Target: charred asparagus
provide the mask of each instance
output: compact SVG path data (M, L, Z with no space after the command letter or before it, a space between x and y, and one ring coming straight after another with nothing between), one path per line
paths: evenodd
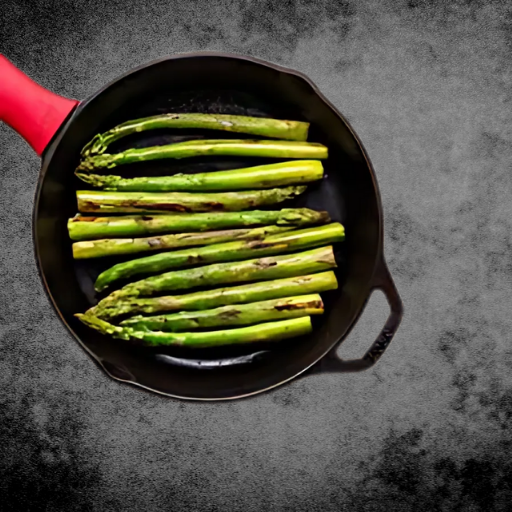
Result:
M260 240L269 235L292 230L293 226L269 226L265 227L227 230L192 233L185 233L165 235L147 238L109 239L76 242L72 244L73 255L74 259L83 259L122 255L163 250L208 245L237 240Z
M320 273L253 283L218 289L213 289L180 295L149 298L133 298L117 301L107 301L90 309L88 314L97 315L105 319L111 319L123 315L146 314L152 315L159 312L194 311L215 308L219 306L235 304L241 304L310 293L316 293L336 289L338 285L334 272L330 271Z
M330 218L327 212L301 208L275 211L216 212L185 214L126 216L98 217L91 217L78 215L68 220L67 226L70 238L77 241L107 238L143 236L153 234L195 231L204 231L244 227L252 227L276 224L280 226L294 226L298 227L330 222Z
M121 322L120 326L141 330L173 332L195 330L199 328L205 328L250 325L268 321L322 314L324 310L320 294L308 295L263 301L246 304L241 304L225 306L214 309L201 311L185 311L177 313L152 317L136 316Z
M318 272L336 267L333 251L331 246L291 255L268 257L238 262L221 263L190 269L172 271L135 282L127 285L111 294L99 302L95 309L100 311L113 303L124 299L155 295L168 291L189 289L199 286L214 286L220 284L247 282L262 280L270 280L285 277L291 277Z
M276 204L301 194L306 190L306 186L291 186L287 187L262 190L216 193L195 193L177 192L173 193L131 192L77 191L78 210L83 213L91 212L114 213L150 212L150 213L232 211L238 211L260 206Z
M204 247L167 252L136 259L117 264L100 274L95 284L96 291L102 291L116 281L146 274L164 272L174 268L185 267L201 264L238 261L251 258L275 255L289 252L342 241L344 237L344 227L338 223L333 223L328 225L270 235L258 240L250 240L209 245Z

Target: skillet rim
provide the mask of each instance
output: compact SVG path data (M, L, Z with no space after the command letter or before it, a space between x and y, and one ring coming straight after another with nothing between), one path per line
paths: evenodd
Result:
M133 68L113 79L84 100L79 101L66 118L43 151L41 157L41 167L36 188L32 213L32 241L37 270L47 297L61 322L80 345L106 374L115 381L126 383L148 392L185 401L207 402L224 401L246 398L266 392L290 382L316 366L331 353L335 352L337 348L349 334L361 316L372 292L372 284L380 264L385 261L383 251L383 212L381 196L372 162L361 140L347 119L327 98L310 78L302 72L254 57L230 52L198 51L196 52L180 52L153 60ZM37 220L42 187L46 173L55 152L66 132L77 116L88 104L118 82L138 72L164 62L182 59L192 59L198 57L213 57L244 61L267 67L279 72L297 77L304 81L327 107L343 122L353 137L359 148L369 171L374 190L378 215L377 236L377 249L371 276L367 284L366 297L362 303L360 309L354 316L352 321L347 327L344 335L339 338L317 358L298 372L267 387L246 393L225 397L214 397L210 398L186 396L169 393L152 388L136 381L122 378L111 373L97 356L91 351L65 319L50 290L43 271L39 246L37 226Z

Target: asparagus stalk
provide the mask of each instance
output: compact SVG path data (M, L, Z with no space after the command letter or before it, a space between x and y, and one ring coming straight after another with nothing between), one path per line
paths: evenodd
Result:
M249 240L210 245L195 249L187 249L162 253L120 263L113 266L100 274L95 283L96 291L102 291L118 280L126 279L145 274L166 272L171 269L218 262L231 262L251 258L275 255L337 242L344 240L344 227L338 223L333 223L328 225L270 235L258 240Z
M155 295L174 290L183 290L201 286L215 286L220 284L248 282L298 276L318 272L336 267L332 246L329 246L291 255L268 257L237 262L221 263L190 269L172 271L135 282L127 285L111 294L99 302L96 307L99 311L115 302L125 299Z
M217 289L212 289L180 295L149 298L134 298L118 301L110 301L91 308L88 313L106 319L111 319L119 316L141 314L153 314L165 312L205 310L225 305L241 304L310 293L318 293L330 290L336 289L338 285L334 272L330 271L320 273L253 283Z
M150 212L154 213L185 212L238 211L260 206L276 204L301 194L306 190L306 186L292 186L263 190L216 193L195 193L177 192L173 193L129 192L77 191L78 210L83 213L89 212L114 213Z
M193 231L204 231L243 227L251 227L268 225L291 226L297 227L325 223L331 221L328 213L324 211L316 211L304 208L275 211L219 212L211 213L179 214L148 216L131 216L97 217L77 216L68 220L67 226L70 238L77 241L106 238L143 236L152 234Z
M132 254L136 253L215 244L236 240L260 240L269 235L292 230L293 226L265 226L267 227L236 229L194 233L181 233L145 238L111 239L95 240L72 243L73 258L78 259L83 259Z
M104 154L89 156L82 160L76 170L90 171L94 169L111 168L125 164L161 159L178 159L201 156L212 156L217 155L267 157L274 158L325 159L329 156L327 146L317 143L289 141L253 140L224 140L195 140L166 145L143 148L134 148L115 154Z
M117 126L104 133L96 135L84 148L81 153L84 158L90 155L104 153L108 145L126 136L144 131L164 128L195 129L208 129L255 135L271 138L302 141L307 139L309 123L305 122L231 115L190 113L177 113L175 114L166 114L128 121Z
M120 176L91 174L77 171L75 174L83 181L94 187L110 191L149 191L157 192L190 191L197 192L206 191L231 191L257 189L264 189L282 186L307 183L323 179L323 167L321 162L316 160L301 160L239 169L206 173L190 174L177 174L173 176L141 177L125 179Z
M250 325L268 321L322 314L324 310L320 295L313 294L296 297L276 299L246 304L231 305L203 311L184 311L177 313L152 317L136 316L121 322L120 326L141 330L172 332L195 330L199 328L205 328Z
M76 316L86 325L106 335L110 335L116 338L134 341L139 344L150 347L173 346L181 346L193 348L202 348L260 342L272 342L284 339L296 337L308 334L312 332L311 320L309 316L273 322L259 324L254 326L244 327L226 330L188 333L177 333L145 331L139 331L129 328L116 326L88 314L77 314Z

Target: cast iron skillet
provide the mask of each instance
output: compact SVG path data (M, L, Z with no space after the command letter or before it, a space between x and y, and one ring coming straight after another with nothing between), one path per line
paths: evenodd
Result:
M77 340L111 377L159 393L183 399L215 400L238 398L271 389L296 377L317 371L344 372L365 370L375 364L389 344L399 325L403 312L402 303L383 258L383 217L380 197L372 165L361 142L347 121L303 74L256 59L220 53L192 53L165 58L144 65L122 76L83 102L65 99L39 87L0 55L0 117L22 135L42 158L42 168L37 187L33 216L33 237L37 262L42 281L57 314ZM347 240L336 247L338 290L323 294L327 313L314 319L313 335L272 345L200 351L171 349L161 350L137 348L105 337L83 326L72 314L84 311L97 301L92 284L99 272L116 261L73 262L65 221L77 212L75 190L84 187L73 175L82 148L94 135L127 120L165 112L207 112L308 120L311 124L309 139L329 146L329 159L325 162L326 178L288 206L303 206L328 210L334 220L342 222L346 228ZM361 360L340 360L334 352L359 318L374 289L382 289L392 310L382 331ZM163 174L233 168L254 165L263 160L222 157L138 164L122 169L127 174ZM219 132L179 131L151 131L119 142L116 150L132 146L146 146L199 137L233 137Z

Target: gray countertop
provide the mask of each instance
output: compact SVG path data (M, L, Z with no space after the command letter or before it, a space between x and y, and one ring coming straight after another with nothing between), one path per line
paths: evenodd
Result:
M5 0L0 7L3 23L0 51L34 79L59 94L81 99L134 66L172 53L196 50L220 50L252 55L297 69L309 76L354 126L376 167L385 213L385 254L405 306L405 316L396 337L375 368L360 374L312 376L247 400L225 403L186 403L156 396L110 380L74 341L54 314L39 280L32 251L31 212L40 161L24 141L5 125L0 125L0 439L0 495L7 496L8 510L35 510L44 502L49 510L242 510L246 511L415 510L510 510L512 391L512 290L512 118L511 85L512 13L508 2L365 1L269 2L108 2L63 2L58 9L43 1L33 5ZM389 309L382 295L376 294L340 352L345 358L361 355L382 327Z

